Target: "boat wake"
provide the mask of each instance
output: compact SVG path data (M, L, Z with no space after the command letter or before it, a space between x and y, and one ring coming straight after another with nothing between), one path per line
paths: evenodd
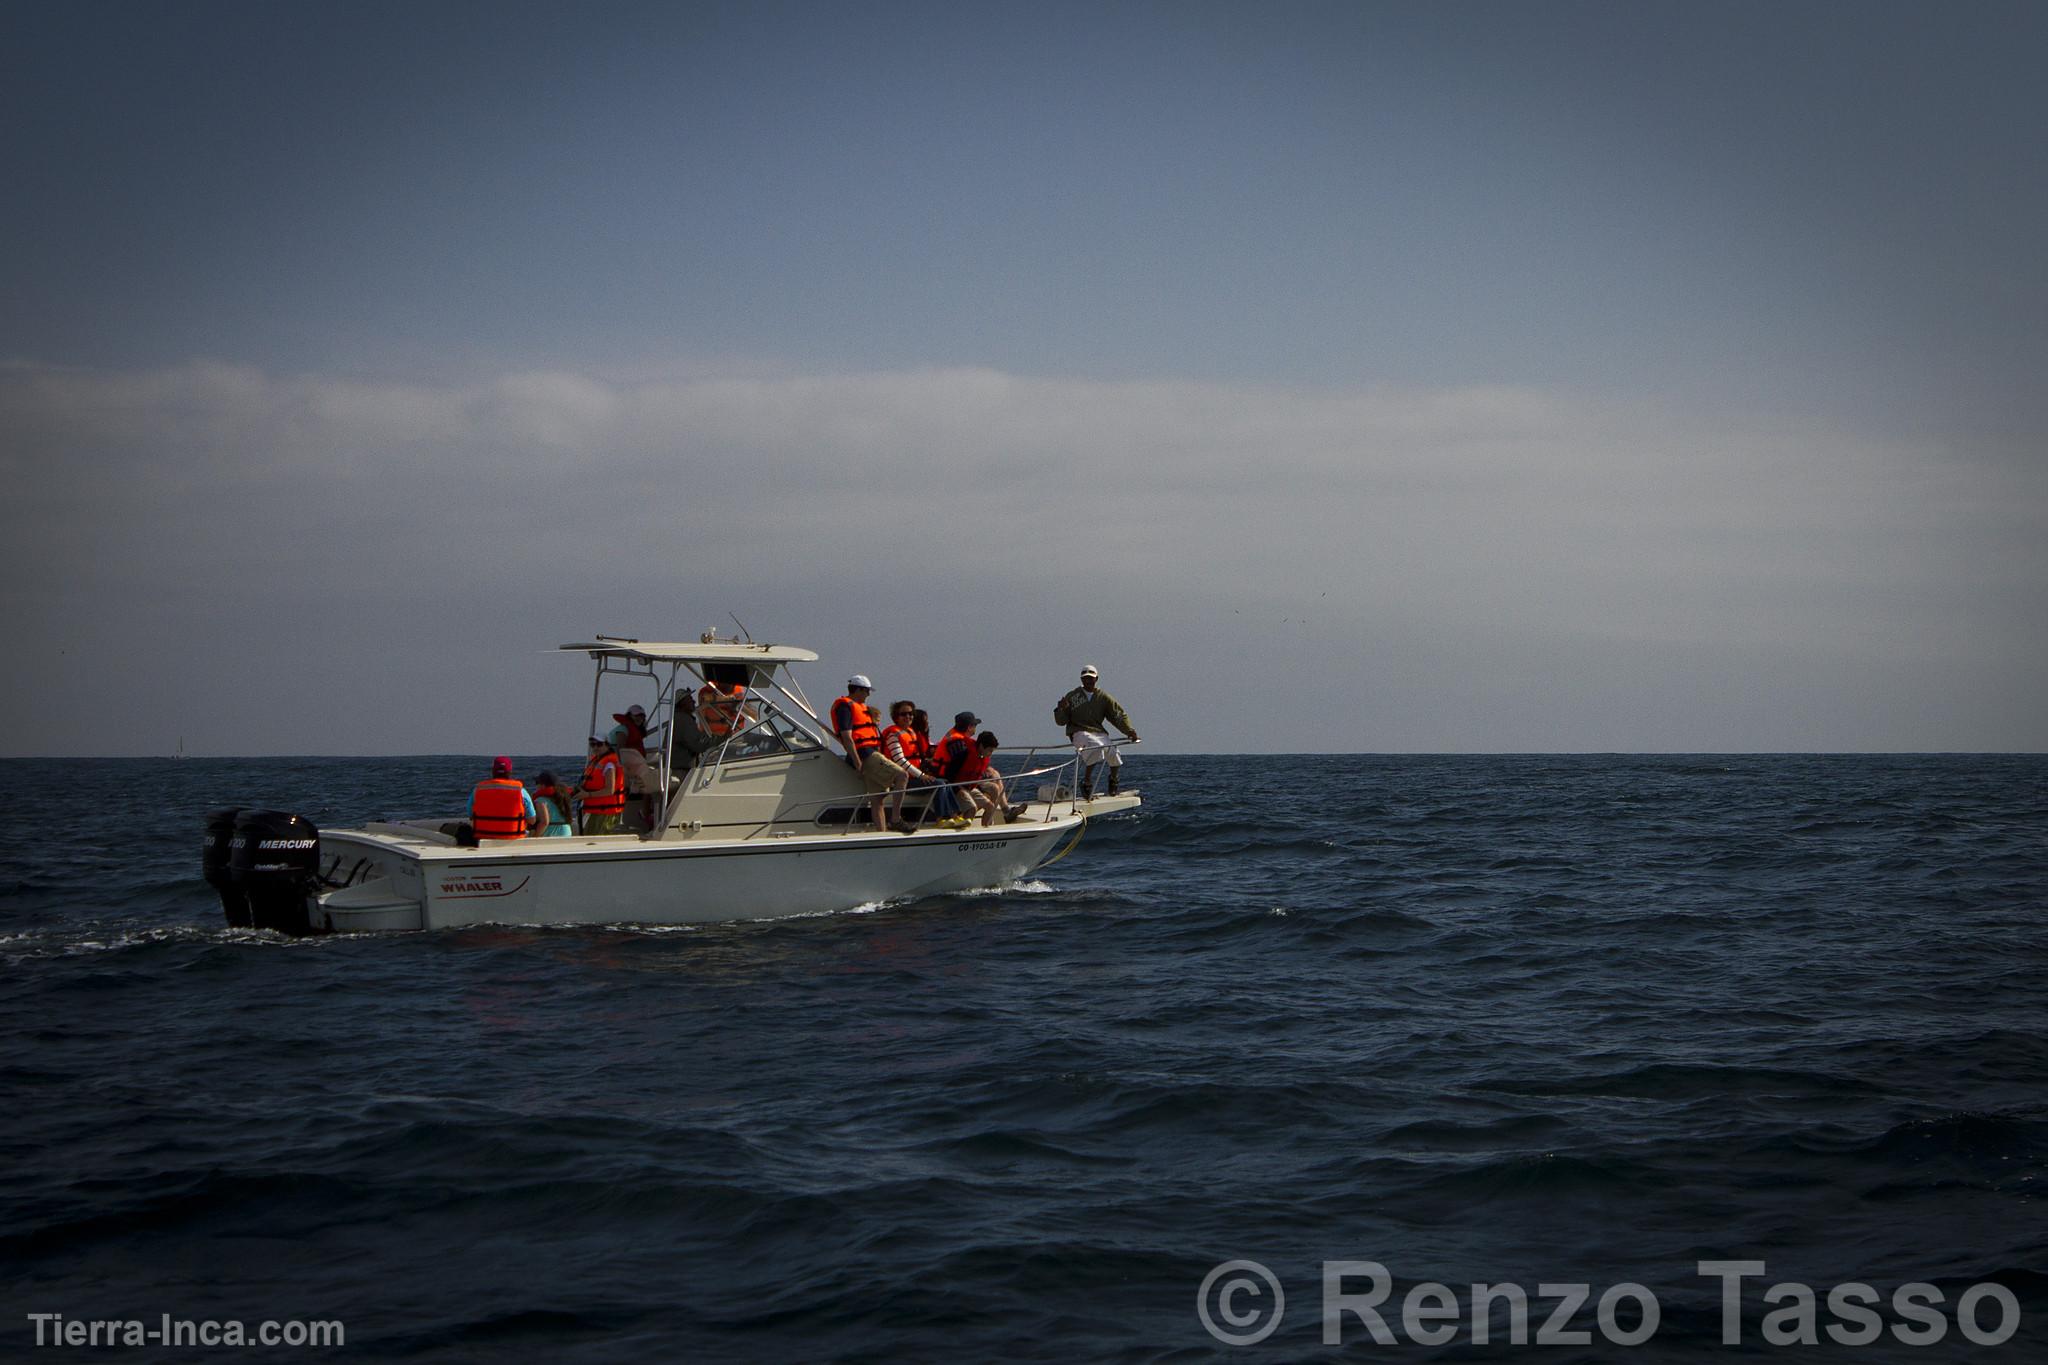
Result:
M146 928L88 922L0 935L0 962L17 962L129 951L167 945L221 945L270 948L310 946L315 940L292 937L269 931L244 928L179 925Z
M1058 889L1043 880L1030 879L1016 881L995 887L966 890L949 894L964 898L975 898L998 897L1010 895L1032 895L1055 894Z

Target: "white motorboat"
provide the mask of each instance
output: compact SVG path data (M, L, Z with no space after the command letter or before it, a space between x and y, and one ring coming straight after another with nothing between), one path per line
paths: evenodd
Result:
M808 649L726 640L655 644L602 636L560 648L596 660L591 734L622 696L642 703L649 718L647 828L620 834L478 841L462 818L384 821L322 832L301 816L270 810L217 811L208 826L204 871L221 895L229 922L301 933L430 929L480 924L689 924L818 913L950 892L1000 887L1063 855L1089 818L1139 806L1137 793L1098 797L1075 792L1076 761L1061 745L1026 751L1023 771L1005 775L1011 800L1024 810L1006 823L952 830L928 819L931 791L913 793L904 815L918 825L912 834L873 829L861 780L828 738L831 730L788 674L788 665L817 660ZM745 700L716 746L694 757L673 738L677 691L708 682L745 686ZM1045 749L1059 755L1038 768L1031 763Z

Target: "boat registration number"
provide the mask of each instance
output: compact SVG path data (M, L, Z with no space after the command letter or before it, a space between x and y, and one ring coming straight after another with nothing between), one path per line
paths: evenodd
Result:
M962 843L957 846L959 852L982 851L1004 848L1012 841L1008 840L993 840Z

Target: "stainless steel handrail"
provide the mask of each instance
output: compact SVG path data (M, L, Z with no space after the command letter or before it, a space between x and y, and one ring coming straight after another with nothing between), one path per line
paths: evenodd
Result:
M1075 767L1079 760L1069 759L1059 764L1005 774L991 767L990 772L976 782L921 782L905 790L909 792L933 792L977 785L992 775L1005 783L1005 797L1010 795L1009 783L1064 772ZM833 805L852 804L857 808L873 795L892 796L893 790L883 793L842 794L793 803L778 810L775 820L779 822L813 807L820 809ZM1051 817L1051 806L1057 804L1056 799L1048 804L1048 822ZM1073 808L1078 809L1078 800L1073 800ZM1069 785L1070 800L1074 789Z

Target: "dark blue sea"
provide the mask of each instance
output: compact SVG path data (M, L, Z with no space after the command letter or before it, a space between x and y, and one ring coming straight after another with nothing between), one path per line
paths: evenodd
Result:
M1128 767L1149 804L1090 825L1074 855L1007 891L775 922L671 930L514 928L299 940L227 929L198 871L204 813L220 805L273 804L327 823L456 809L483 762L473 757L0 763L16 812L0 833L1 1358L629 1361L1688 1360L1712 1357L2033 1363L2048 1358L2048 767L2044 757L1138 757ZM37 1312L69 1320L340 1321L347 1344L325 1349L34 1348ZM1354 1310L1325 1343L1325 1264L1340 1262L1333 1293L1371 1298L1384 1268L1386 1347ZM1515 1345L1511 1298L1472 1310L1475 1283L1525 1290L1529 1344ZM1860 1330L1854 1284L1870 1286L1875 1342L1835 1345L1828 1328ZM1574 1283L1588 1287L1557 1345L1532 1342ZM1723 1299L1701 1261L1765 1262Z

